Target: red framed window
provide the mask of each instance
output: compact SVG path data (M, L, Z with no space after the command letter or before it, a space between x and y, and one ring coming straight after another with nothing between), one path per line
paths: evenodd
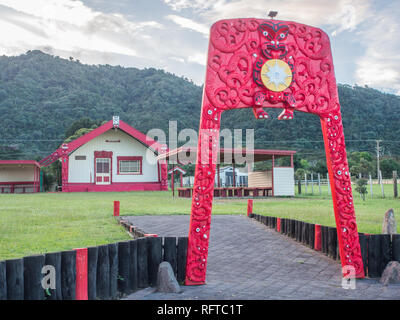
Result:
M134 156L135 157L124 156L120 156L122 157L117 157L117 171L118 175L141 175L142 173L142 157Z

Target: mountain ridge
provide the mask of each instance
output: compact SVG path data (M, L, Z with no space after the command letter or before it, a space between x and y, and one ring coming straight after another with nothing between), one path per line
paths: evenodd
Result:
M202 88L185 78L160 70L152 68L139 69L132 67L81 64L78 59L64 59L35 50L18 56L8 57L0 56L0 114L0 159L5 159L11 154L7 146L24 151L19 157L43 157L52 152L65 137L64 133L72 123L83 118L89 118L95 120L109 120L114 115L119 115L121 119L144 133L154 128L160 128L168 134L168 120L175 120L178 124L178 131L185 128L198 129L202 92ZM400 148L393 141L400 141L400 128L394 124L400 123L400 96L381 92L373 88L344 85L338 85L339 97L341 103L346 142L349 149L373 152L374 140L379 139L387 141L386 150L393 155L400 155ZM276 121L278 110L268 110L273 119L265 120L256 120L249 109L224 112L221 127L235 129L254 128L255 144L257 148L282 148L298 150L306 155L314 153L318 156L323 156L321 149L322 136L318 119L313 115L296 112L293 121Z

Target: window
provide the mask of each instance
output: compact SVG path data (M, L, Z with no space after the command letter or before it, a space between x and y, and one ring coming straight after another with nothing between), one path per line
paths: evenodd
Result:
M119 157L117 158L118 162L118 174L142 174L142 157Z
M109 173L110 171L110 159L106 158L97 158L96 161L96 173Z

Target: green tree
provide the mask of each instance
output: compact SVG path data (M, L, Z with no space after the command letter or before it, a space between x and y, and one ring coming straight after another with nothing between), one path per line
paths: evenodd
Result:
M356 180L356 190L361 196L363 200L364 201L365 201L365 197L368 192L367 191L367 180L362 178Z
M380 168L382 172L382 176L386 178L391 178L393 173L393 171L398 171L396 172L400 173L400 162L397 161L393 159L386 158L386 159L381 160L380 164Z

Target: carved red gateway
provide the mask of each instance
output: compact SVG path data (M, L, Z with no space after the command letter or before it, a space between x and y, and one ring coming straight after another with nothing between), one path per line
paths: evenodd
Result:
M258 119L268 118L268 114L262 109L268 107L284 109L278 119L292 119L294 110L316 114L320 119L325 145L327 163L331 184L333 204L338 234L339 247L342 266L354 266L357 278L364 278L364 273L353 202L352 192L344 139L342 122L329 38L321 29L289 21L257 19L233 19L217 21L211 28L206 76L201 113L197 159L192 202L186 272L186 285L196 285L205 283L215 173L221 114L228 109L251 108Z

